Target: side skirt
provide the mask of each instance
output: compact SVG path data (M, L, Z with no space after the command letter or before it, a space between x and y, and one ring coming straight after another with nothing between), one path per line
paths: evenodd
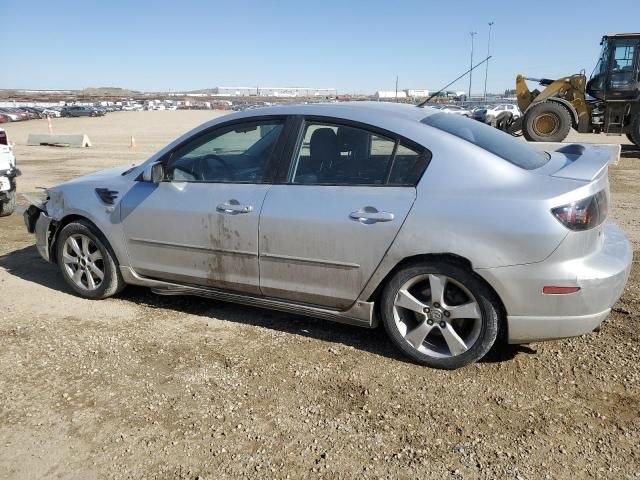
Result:
M281 300L265 297L260 297L247 294L239 294L213 288L193 285L185 285L153 279L141 276L130 267L122 266L120 268L123 279L128 284L150 287L153 293L161 295L188 295L197 296L246 305L259 307L319 318L340 323L369 328L373 328L377 325L374 314L374 302L357 301L350 309L344 311L333 310L306 304L287 302Z

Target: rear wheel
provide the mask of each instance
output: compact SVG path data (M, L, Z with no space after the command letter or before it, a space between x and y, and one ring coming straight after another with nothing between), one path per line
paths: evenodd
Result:
M640 147L640 114L636 115L631 124L631 132L627 134L628 139L637 146Z
M8 216L14 213L16 205L16 190L8 192L8 197L0 201L0 217Z
M70 223L63 228L56 242L56 257L59 268L65 280L75 293L82 297L92 299L102 299L113 295L124 288L125 284L122 278L115 258L103 237L87 222L79 221Z
M459 266L440 262L426 262L402 269L394 275L383 291L381 305L382 320L388 335L396 346L409 357L421 364L436 368L453 369L462 367L481 359L491 348L497 339L499 322L498 309L494 296L487 286L473 273Z
M563 106L556 102L546 101L533 106L524 114L523 129L523 133L526 139L530 141L541 142L560 142L564 140L570 131L572 124L570 112Z

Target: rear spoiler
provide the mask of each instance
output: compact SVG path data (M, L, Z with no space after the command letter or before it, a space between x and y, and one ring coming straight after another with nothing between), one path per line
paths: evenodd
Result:
M541 142L537 143L533 142L528 145L539 151L564 155L566 158L566 163L554 173L551 173L552 176L557 177L587 181L591 181L600 176L603 172L607 170L609 164L615 165L619 162L621 153L621 145L617 144L575 144L563 143Z

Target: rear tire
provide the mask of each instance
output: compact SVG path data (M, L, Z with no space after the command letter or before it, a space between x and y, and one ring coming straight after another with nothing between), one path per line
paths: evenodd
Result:
M636 115L631 124L631 132L627 134L627 138L638 147L640 148L640 114Z
M58 266L66 282L78 296L89 299L103 299L111 296L119 292L126 286L120 272L116 258L103 235L99 232L88 222L81 220L70 223L63 228L56 241L56 257Z
M8 216L14 213L16 205L16 192L15 190L8 193L8 198L0 201L0 217Z
M402 268L392 277L383 290L381 298L381 315L386 332L397 348L416 362L430 367L444 369L456 369L480 360L487 354L496 341L499 327L499 303L488 286L474 273L458 265L442 262L423 262Z
M541 142L562 142L567 136L572 126L572 121L570 112L562 105L556 102L550 101L546 101L534 105L525 112L522 131L525 137L528 141Z

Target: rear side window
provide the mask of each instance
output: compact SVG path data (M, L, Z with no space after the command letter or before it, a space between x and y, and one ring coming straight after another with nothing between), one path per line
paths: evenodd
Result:
M506 133L479 122L457 116L439 113L428 116L421 121L422 123L439 129L456 136L482 148L500 157L517 166L527 170L533 170L541 167L547 163L550 158L549 154L532 149L523 141L517 139Z
M330 123L309 121L305 123L303 135L297 151L295 163L290 174L290 182L297 184L328 185L378 185L415 186L426 166L427 160L423 150L410 148L396 139L363 128Z

